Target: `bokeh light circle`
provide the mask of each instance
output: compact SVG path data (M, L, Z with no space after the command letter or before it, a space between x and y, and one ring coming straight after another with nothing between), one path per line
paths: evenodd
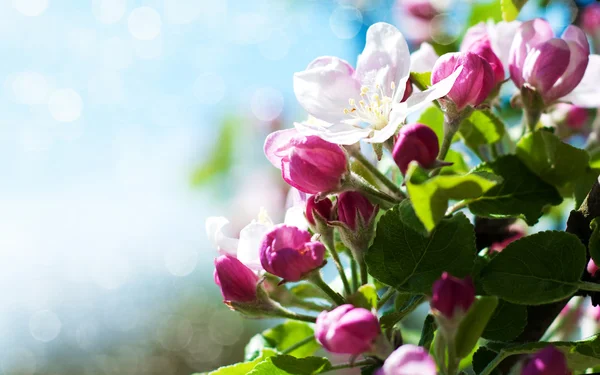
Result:
M127 9L127 5L126 0L93 0L92 6L92 10L96 19L102 23L107 24L113 24L121 20L125 13Z
M145 6L144 6L133 9L128 18L128 29L134 38L142 40L153 40L160 34L162 23L160 14L155 9Z
M333 33L340 39L352 39L357 35L363 26L363 17L361 12L357 8L350 6L338 6L332 13L329 20L330 27Z
M271 121L276 119L282 113L284 104L284 99L280 91L273 88L260 88L253 93L251 100L251 109L256 118L262 121Z
M172 275L181 277L186 276L193 272L196 267L199 258L198 253L194 248L185 246L167 252L165 255L165 265L167 269Z
M41 15L48 7L48 0L12 0L13 6L17 11L26 16L33 17Z
M61 321L55 313L49 310L42 310L35 313L30 317L29 326L30 334L37 340L43 342L49 342L55 339L60 333L62 325Z
M83 108L83 102L79 94L74 89L59 89L51 93L48 102L48 107L51 114L54 119L61 122L69 122L77 120L81 115Z

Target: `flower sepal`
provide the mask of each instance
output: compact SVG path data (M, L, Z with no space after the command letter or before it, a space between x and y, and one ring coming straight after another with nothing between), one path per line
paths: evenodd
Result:
M264 286L265 279L263 276L256 285L256 298L253 300L248 302L230 301L223 301L231 310L239 312L244 315L249 317L262 318L270 316L280 316L282 315L277 313L281 310L281 306L270 298Z

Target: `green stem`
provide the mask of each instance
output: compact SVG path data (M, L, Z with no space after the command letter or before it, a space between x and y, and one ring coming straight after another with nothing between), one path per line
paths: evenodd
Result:
M342 369L357 367L359 367L372 364L375 363L371 360L364 360L362 361L352 362L335 365L331 366L328 370L321 372L322 373L334 371Z
M456 375L458 371L459 363L460 362L456 356L455 349L455 345L448 345L448 361L447 374L450 375Z
M346 275L338 253L335 248L335 243L333 235L333 231L328 231L330 232L322 236L323 241L331 256L337 269L343 284L345 293L346 295L350 295L352 293L349 282Z
M314 334L310 336L305 338L306 339L301 340L295 344L294 344L287 348L282 351L281 354L286 354L290 353L295 350L315 340Z
M370 172L390 190L396 197L404 199L405 195L399 187L384 174L363 155L360 150L356 150L352 149L349 153L358 161Z
M456 212L459 211L468 206L469 202L468 200L464 200L460 201L448 208L447 212L446 210L446 215L451 215Z
M306 315L297 313L282 307L279 311L277 315L285 318L307 322L314 323L316 322L316 317Z
M352 280L352 284L353 290L355 293L358 289L358 266L356 261L352 256L351 258L351 266Z
M491 361L488 364L484 369L479 375L491 375L494 370L507 356L501 352Z
M322 278L319 270L315 270L308 278L309 282L310 281L318 287L324 292L328 295L333 302L338 305L342 305L346 303L345 299L331 288Z
M353 190L358 191L362 193L370 198L375 202L385 207L389 207L393 206L398 203L403 199L399 198L395 198L379 190L372 186L365 180L361 177L353 173L352 173L346 183L346 187L350 189L347 190Z
M524 118L525 130L531 132L535 131L536 126L540 119L542 111L539 109L530 108L524 107L523 112L524 110Z
M384 306L387 302L396 292L395 288L389 287L389 289L383 294L378 302L377 307L378 310Z
M580 281L578 285L579 289L589 291L596 292L600 292L600 284L590 282Z
M440 150L438 156L438 160L444 161L451 147L452 142L454 137L458 131L461 123L464 118L469 114L468 111L465 110L462 112L451 115L447 112L445 113L444 118L444 136ZM434 176L440 173L441 167L431 172L431 176Z
M361 256L361 258L359 261L360 272L361 280L361 285L365 285L368 284L368 275L367 266L363 256Z
M328 305L323 305L309 301L304 300L299 298L295 298L290 304L292 306L300 308L307 310L313 310L311 311L321 312L325 310L332 310L334 306Z

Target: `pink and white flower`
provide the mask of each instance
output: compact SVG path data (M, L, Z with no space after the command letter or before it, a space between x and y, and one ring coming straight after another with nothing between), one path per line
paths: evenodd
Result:
M299 102L314 120L294 124L300 132L309 135L316 135L332 143L350 145L362 140L373 143L381 143L393 136L409 114L421 109L431 102L446 95L452 87L457 76L458 72L439 82L423 92L415 92L402 103L410 73L410 54L406 40L397 28L387 23L376 23L370 27L367 33L365 49L358 58L356 70L347 62L336 57L327 56L318 58L309 64L305 70L294 75L294 91Z

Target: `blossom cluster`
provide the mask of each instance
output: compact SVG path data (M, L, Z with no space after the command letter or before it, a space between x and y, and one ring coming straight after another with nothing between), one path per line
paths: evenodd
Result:
M364 364L376 367L375 374L394 375L456 374L466 354L457 349L465 321L488 301L484 292L469 275L453 275L439 268L427 296L438 333L433 348L413 345L392 339L390 327L383 327L380 311L389 298L402 290L376 283L365 261L365 256L375 236L378 218L389 209L413 198L405 185L418 178L429 179L449 173L452 162L448 158L454 138L466 119L476 111L489 111L497 102L502 87L510 81L516 88L512 103L523 111L524 132L534 132L541 121L569 124L570 134L586 127L590 113L587 108L600 107L600 89L595 78L600 76L600 56L591 53L585 32L572 24L558 37L545 19L536 19L524 22L480 23L467 30L458 52L437 55L433 47L425 42L411 56L405 36L395 27L386 23L375 23L367 31L366 44L355 66L339 58L327 56L315 59L302 71L294 74L293 85L297 100L308 114L308 119L294 124L294 128L273 132L264 142L264 155L290 186L291 192L301 197L302 218L275 225L265 214L244 228L237 236L229 232L229 222L223 218L209 218L206 230L221 255L215 259L214 278L227 305L244 314L257 317L275 316L314 322L314 338L327 352L366 358ZM536 354L522 358L520 373L524 375L568 374L570 370L562 350L550 345ZM409 121L412 115L432 105L438 106L444 115L444 127L436 132L430 124ZM524 236L524 229L513 226L509 233L488 246L490 257ZM286 286L292 283L313 285L320 290L319 304L293 294ZM322 269L331 260L339 271L338 286L323 280ZM370 284L381 291L372 305L357 296ZM386 170L376 164L384 157L396 165ZM413 11L424 17L431 13L429 8L415 7ZM301 310L318 311L318 316L305 315ZM597 269L593 261L587 270L593 275Z

